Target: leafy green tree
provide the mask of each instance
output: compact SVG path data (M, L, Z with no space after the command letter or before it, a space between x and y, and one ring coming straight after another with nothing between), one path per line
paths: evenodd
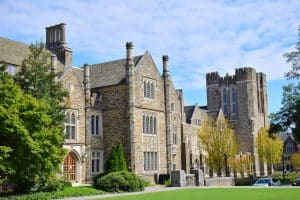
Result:
M282 106L279 112L270 114L271 121L270 132L272 134L277 133L281 131L287 132L288 131L292 132L293 135L297 142L300 142L300 86L300 82L296 80L296 85L292 84L287 85L283 87L283 93ZM300 76L300 25L299 28L299 40L296 44L295 51L289 52L284 54L287 63L292 65L292 69L288 72L284 74L287 79L292 79L299 80Z
M284 54L285 59L286 57L286 62L290 64L291 64L292 68L290 71L285 74L285 76L289 79L299 79L300 77L300 37L299 40L296 44L295 49L295 51L289 52ZM299 38L300 36L300 25L299 27Z
M271 174L271 167L275 164L277 164L281 162L283 150L283 144L282 140L275 136L271 138L268 134L268 130L264 128L261 128L258 133L256 140L256 146L259 157L261 161L267 162L268 166L268 173Z
M21 87L26 94L30 94L36 98L40 99L44 99L50 105L51 109L48 111L52 118L52 123L62 128L65 116L64 111L64 98L66 97L67 93L63 88L61 83L59 81L55 81L55 77L59 74L55 74L51 71L50 58L50 52L45 50L45 43L41 42L35 44L31 44L29 48L30 52L28 56L23 61L21 65L21 70L16 76L15 80Z
M226 164L228 165L230 160L234 157L237 152L238 148L236 136L234 131L230 125L229 122L222 118L217 120L212 119L207 117L202 124L198 132L199 137L204 150L208 153L208 158L207 162L210 168L215 170L220 177L222 169ZM227 164L226 162L227 158Z
M52 117L47 113L50 113L51 107L45 100L35 98L28 94L24 94L20 87L14 83L13 78L4 71L5 67L1 66L0 75L0 156L1 160L0 175L5 177L11 182L15 184L15 192L26 192L34 186L39 186L55 175L59 170L60 163L62 162L64 151L62 147L63 139L60 128L54 125Z
M293 135L296 140L296 141L300 142L300 88L300 83L299 81L298 85L290 84L283 87L283 93L282 106L279 111L280 112L270 114L271 122L272 122L271 126L270 131L274 133L282 131L286 132L288 131L292 132Z

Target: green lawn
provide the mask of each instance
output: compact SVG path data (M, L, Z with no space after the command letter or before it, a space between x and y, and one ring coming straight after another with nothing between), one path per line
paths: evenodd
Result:
M198 188L200 189L183 189L163 192L147 193L138 195L120 196L122 197L107 198L105 199L114 200L190 200L188 199L195 200L199 199L208 200L300 200L300 188L208 188L204 189Z

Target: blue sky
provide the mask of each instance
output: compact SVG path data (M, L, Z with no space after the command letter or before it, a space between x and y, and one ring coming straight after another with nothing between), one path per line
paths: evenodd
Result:
M36 40L45 39L45 27L63 22L67 24L67 43L73 50L74 66L81 66L85 63L93 64L125 57L125 45L126 41L132 41L135 47L134 51L136 55L141 54L146 50L150 51L159 69L162 70L161 56L168 53L170 60L170 68L176 88L183 88L185 95L185 105L197 103L201 105L206 105L205 78L205 73L218 70L221 75L234 74L234 69L238 67L250 66L256 68L257 71L266 73L268 81L269 112L274 112L280 108L282 85L288 83L283 77L284 72L288 71L289 67L282 56L284 52L291 51L298 40L298 28L300 16L300 0L262 1L233 0L215 1L204 0L186 1L161 1L145 0L141 1L93 0L84 1L74 0L55 1L51 0L36 1L0 0L1 25L0 36L27 43L35 42Z

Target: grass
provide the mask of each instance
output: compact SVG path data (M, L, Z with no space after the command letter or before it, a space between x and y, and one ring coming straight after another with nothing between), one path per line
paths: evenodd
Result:
M207 200L282 200L286 199L291 200L300 200L300 188L205 188L200 188L198 189L182 189L163 192L148 193L136 195L123 196L110 198L104 198L110 200L171 200L196 200L200 199Z
M40 192L23 195L17 195L2 197L0 197L1 200L3 199L12 200L44 200L61 198L68 197L75 197L80 196L95 195L102 194L106 193L102 191L94 188L95 187L89 186L83 186L79 187L68 187L61 191L53 192Z

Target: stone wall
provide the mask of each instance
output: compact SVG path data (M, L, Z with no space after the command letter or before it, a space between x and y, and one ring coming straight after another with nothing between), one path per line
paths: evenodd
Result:
M85 152L85 97L84 90L80 81L75 74L75 70L80 70L76 69L70 68L65 71L60 79L62 80L63 87L68 91L69 95L66 99L66 106L67 110L73 110L78 113L76 125L76 133L75 140L65 140L64 144L64 148L68 149L68 151L73 151L77 157L78 162L80 166L80 172L76 178L79 182L86 180L86 169L88 164L87 160L82 158L82 156Z

